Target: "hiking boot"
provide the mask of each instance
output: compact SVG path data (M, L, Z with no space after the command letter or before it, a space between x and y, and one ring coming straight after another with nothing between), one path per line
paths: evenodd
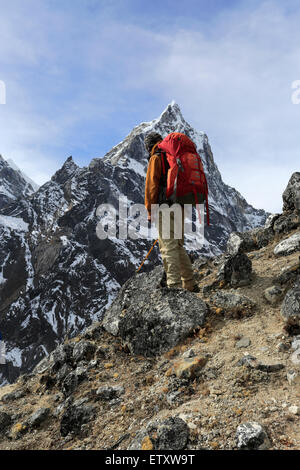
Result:
M200 293L200 289L198 285L195 285L192 291L190 292L196 293Z
M188 287L184 288L190 292L196 293L200 293L200 289L198 285L196 284L191 288L186 288Z

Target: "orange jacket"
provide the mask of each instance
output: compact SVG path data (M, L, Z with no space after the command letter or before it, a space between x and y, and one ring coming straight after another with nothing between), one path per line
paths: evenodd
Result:
M149 215L151 215L151 205L158 203L159 190L160 182L162 171L161 157L159 154L155 154L156 147L161 142L157 142L152 149L148 165L145 187L145 206L147 210Z

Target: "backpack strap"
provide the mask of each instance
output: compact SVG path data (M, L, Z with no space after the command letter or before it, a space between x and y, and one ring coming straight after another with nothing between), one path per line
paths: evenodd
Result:
M166 157L166 152L161 151L160 153L161 155L162 169L164 177L166 173L166 161L165 163Z

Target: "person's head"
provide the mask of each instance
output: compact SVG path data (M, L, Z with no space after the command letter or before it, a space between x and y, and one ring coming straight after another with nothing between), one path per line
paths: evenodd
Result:
M163 140L162 136L158 133L154 132L147 134L144 140L144 143L145 147L149 154L150 154L152 149L154 145Z

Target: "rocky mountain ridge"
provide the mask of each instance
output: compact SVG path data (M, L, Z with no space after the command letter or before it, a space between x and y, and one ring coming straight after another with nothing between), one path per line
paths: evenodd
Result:
M19 198L27 198L37 190L38 186L31 180L24 175L16 166L12 161L6 160L0 155L0 209Z

